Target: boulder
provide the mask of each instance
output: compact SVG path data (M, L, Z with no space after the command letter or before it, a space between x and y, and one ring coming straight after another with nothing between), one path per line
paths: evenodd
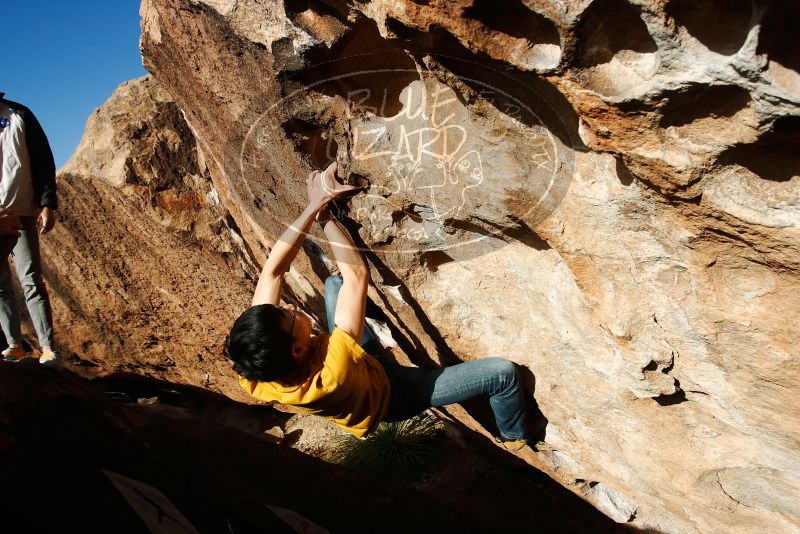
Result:
M310 170L338 158L346 181L364 186L365 192L338 208L373 268L371 294L399 347L418 365L441 365L492 355L517 362L550 425L534 462L617 521L656 531L791 532L800 526L795 496L800 486L798 327L800 277L800 160L794 147L800 137L800 48L788 21L796 19L798 7L778 1L596 0L493 2L478 0L380 1L143 0L141 48L146 66L173 100L172 116L186 122L174 135L144 131L145 155L122 149L70 162L93 179L91 191L64 176L62 188L115 212L111 242L124 253L94 253L119 264L110 280L143 280L127 303L102 288L64 301L72 311L106 293L112 313L95 303L75 325L96 324L85 340L100 339L100 325L141 322L154 332L169 331L175 373L196 384L200 370L224 392L237 389L225 364L213 359L232 318L247 305L255 274L276 238L305 205L304 179ZM322 321L321 288L331 266L321 234L314 233L287 277L285 297ZM129 228L115 214L134 201L147 222ZM484 418L457 410L457 416L480 431L491 431ZM181 348L181 328L197 329L197 346ZM110 344L133 364L139 345ZM114 145L105 126L97 125L98 148ZM171 139L179 139L195 156L170 152ZM65 253L64 270L82 263ZM142 251L157 250L155 263ZM167 190L172 201L155 202Z
M91 115L79 147L58 175L60 204L59 223L42 241L45 276L56 319L57 346L86 376L129 371L206 387L244 398L243 392L233 384L231 366L220 358L220 344L250 294L255 274L235 223L219 201L193 134L171 97L151 75L122 84L105 104Z

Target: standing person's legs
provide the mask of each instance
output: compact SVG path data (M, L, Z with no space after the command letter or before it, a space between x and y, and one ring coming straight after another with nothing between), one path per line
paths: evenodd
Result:
M19 239L12 253L16 271L23 289L27 307L42 350L52 350L53 339L52 316L49 300L42 276L38 233L36 225L36 217L20 217L22 228ZM17 318L17 329L19 320Z
M16 304L8 258L7 257L0 260L0 326L2 329L9 347L19 347L21 343L21 332L19 314Z
M502 439L507 441L525 439L526 406L518 372L512 362L501 358L491 357L463 363L449 367L437 369L425 369L395 366L390 376L397 398L385 420L394 421L410 418L428 408L461 402L480 395L488 395L491 407Z
M328 332L333 332L335 325L334 320L336 305L338 299L338 295L343 283L343 279L339 276L330 276L325 280L324 287L324 297L326 314L327 320ZM364 331L359 344L368 353L375 355L380 353L380 345L368 324L365 324Z
M20 224L18 216L0 208L0 327L3 331L5 339L9 347L18 346L21 338L18 315L11 280L11 275L8 258L16 245L19 235ZM21 353L21 348L14 351L9 349L3 351L3 356L11 356L11 352Z

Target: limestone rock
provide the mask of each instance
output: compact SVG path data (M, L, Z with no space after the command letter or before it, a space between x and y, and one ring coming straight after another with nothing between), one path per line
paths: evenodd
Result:
M550 422L539 462L558 479L618 521L666 532L791 532L800 526L792 495L800 484L798 301L800 257L800 167L796 148L800 130L800 49L790 22L799 14L796 4L776 1L602 0L491 2L458 0L287 1L143 0L141 47L146 65L178 105L203 150L210 180L199 190L219 200L234 272L249 272L265 258L269 245L305 204L303 181L310 169L336 157L344 163L346 180L369 187L341 211L373 265L372 299L382 308L398 346L422 366L500 354L528 369L529 387ZM289 273L286 297L321 317L321 278L329 271L319 234ZM151 199L161 184L139 155L122 163L118 152L79 164L114 169L103 194L125 204L123 192L139 187ZM209 336L223 338L225 321L246 305L245 287L237 286L232 299L220 285L208 296L223 300ZM156 218L143 234L164 240L164 224ZM187 308L179 316L190 322L206 308ZM158 149L169 154L170 138L156 136ZM205 259L215 247L202 244L194 253ZM231 377L209 363L209 377Z

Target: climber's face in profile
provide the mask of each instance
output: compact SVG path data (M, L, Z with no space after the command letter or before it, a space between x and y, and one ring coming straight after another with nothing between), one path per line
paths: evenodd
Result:
M292 356L297 359L302 359L307 351L308 346L312 331L312 324L310 318L296 308L295 304L289 304L280 306L284 309L286 318L284 322L286 331L294 340L292 348Z

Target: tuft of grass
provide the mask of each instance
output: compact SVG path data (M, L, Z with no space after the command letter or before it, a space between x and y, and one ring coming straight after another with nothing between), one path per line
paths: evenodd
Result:
M350 467L368 476L379 478L388 478L410 482L416 480L431 466L441 449L442 428L436 417L425 414L411 419L395 423L380 423L379 427L370 436L363 440L348 436L337 439L325 457L328 461Z

